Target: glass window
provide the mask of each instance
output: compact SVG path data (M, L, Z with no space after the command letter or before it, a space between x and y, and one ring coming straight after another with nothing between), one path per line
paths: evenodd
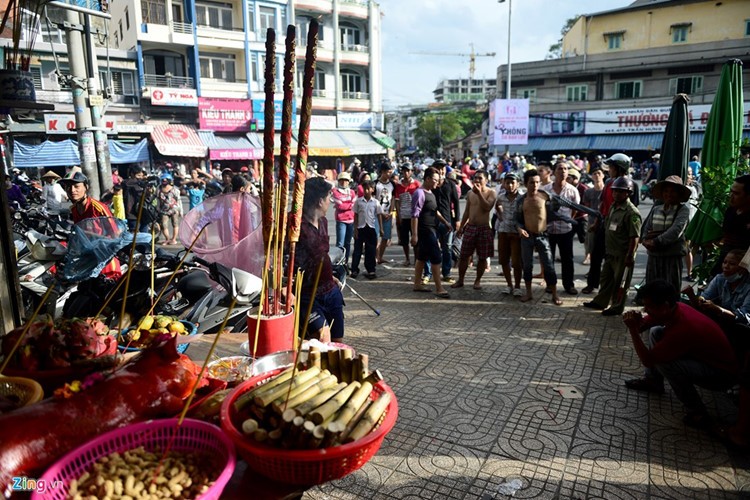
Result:
M182 13L182 6L176 3L172 3L171 5L172 11L172 17L174 22L184 22L183 19L184 19Z
M587 85L577 85L573 86L567 86L566 89L567 97L567 101L585 101L587 98Z
M363 40L364 38L361 30L355 25L348 23L341 23L340 26L341 44L343 50L353 50L357 46L363 45Z
M259 18L261 35L265 40L267 29L271 28L276 29L276 9L271 7L259 6Z
M631 81L627 82L615 82L615 98L619 99L636 98L641 97L641 89L642 85L641 81Z
M683 43L687 41L688 35L688 26L679 26L677 27L673 27L672 32L672 43Z
M530 102L533 103L535 102L536 94L536 89L530 88L532 89L516 89L516 97L523 99L529 99Z
M694 95L702 93L703 87L703 76L689 76L691 77L673 78L669 80L669 94L672 95L682 93Z
M172 76L185 77L185 72L182 57L162 54L148 54L144 56L144 69L146 74L153 75L164 75L169 72Z
M247 31L252 32L256 31L255 30L255 13L254 8L252 5L248 7L248 22Z
M197 24L201 26L206 26L219 29L231 30L233 26L232 20L233 16L232 8L230 4L196 4L196 10Z
M252 79L262 87L265 81L265 53L256 53L256 57L252 60ZM277 92L281 91L283 80L283 71L284 63L283 56L277 56L276 61L276 79L275 84Z
M236 80L235 65L235 56L231 54L207 54L200 57L200 63L201 77L219 80L223 80L227 82L233 82Z
M141 0L142 19L144 23L167 25L166 4L165 0Z
M366 98L367 88L367 80L354 70L341 70L341 85L343 98L353 99Z
M124 12L125 19L126 23L126 26L127 30L130 30L130 24L129 11L127 7L125 7Z
M612 34L608 35L608 50L616 50L621 48L623 40L623 33Z
M745 20L745 36L750 36L750 20Z

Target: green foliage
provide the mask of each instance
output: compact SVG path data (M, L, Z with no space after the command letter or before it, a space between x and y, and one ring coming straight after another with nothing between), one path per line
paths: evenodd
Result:
M562 42L564 37L570 30L576 22L581 15L577 15L566 20L564 25L561 30L561 36L557 43L550 46L548 50L548 54L546 55L545 59L558 59L562 57Z
M415 137L418 147L424 151L433 154L437 152L442 142L443 145L466 136L476 130L481 126L483 115L472 109L463 109L455 111L436 113L426 113L419 117Z

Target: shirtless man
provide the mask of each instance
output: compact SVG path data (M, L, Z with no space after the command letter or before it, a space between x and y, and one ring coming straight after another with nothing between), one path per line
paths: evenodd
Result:
M521 238L521 246L523 269L523 276L525 283L526 293L520 300L525 303L533 298L531 289L532 283L532 269L534 261L533 252L536 247L543 267L545 281L551 289L553 303L560 306L562 302L557 295L557 278L552 259L550 247L546 231L547 229L548 216L551 212L550 196L540 189L541 180L537 170L533 169L524 172L524 183L528 192L517 199L516 216L518 227L518 232Z
M485 271L488 258L493 256L493 247L494 237L490 222L490 213L495 203L496 195L495 191L487 186L487 176L485 172L480 170L475 173L473 179L473 186L468 195L466 206L457 236L463 238L459 263L459 274L457 282L450 286L457 289L464 285L464 279L470 259L475 251L478 255L477 266L477 274L473 288L477 290L481 289L480 281Z

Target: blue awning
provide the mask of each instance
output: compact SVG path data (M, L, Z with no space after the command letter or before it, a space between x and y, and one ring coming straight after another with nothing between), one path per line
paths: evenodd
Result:
M143 162L148 162L150 157L148 149L148 143L147 139L143 139L135 144L129 144L114 140L109 140L108 143L110 154L110 164L116 164L136 163Z
M71 139L67 139L59 142L46 141L41 144L35 145L26 144L17 140L13 141L13 166L17 168L26 168L64 166L80 165L80 162L77 142Z
M511 149L516 149L530 151L558 151L585 150L589 149L589 143L591 138L587 136L549 136L547 137L530 137L527 145L511 146Z
M664 133L648 133L646 134L617 134L582 136L546 136L530 137L527 146L518 146L518 151L552 151L559 152L596 150L603 151L644 151L661 149ZM690 149L701 149L703 144L704 132L690 132ZM750 130L746 130L742 133L745 138L750 137Z

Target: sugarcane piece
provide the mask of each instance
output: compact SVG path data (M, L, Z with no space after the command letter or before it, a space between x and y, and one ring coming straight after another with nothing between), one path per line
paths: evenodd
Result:
M264 408L259 407L255 405L254 405L249 408L249 411L253 416L259 423L265 421L266 419L266 414Z
M296 443L302 430L305 421L304 417L298 416L293 419L292 424L289 429L282 438L281 445L284 448L289 449L293 447Z
M287 409L282 413L281 420L281 424L280 429L284 432L289 432L291 428L293 420L297 416L295 411L291 409Z
M341 409L346 402L351 396L361 385L359 382L353 382L349 384L341 391L328 401L311 412L310 417L315 424L319 424Z
M361 362L359 356L355 356L352 360L351 365L351 380L354 381L363 382L363 379L361 377Z
M316 368L311 368L311 369L298 373L294 378L283 383L259 395L254 398L256 405L263 407L267 406L273 401L287 392L290 386L294 388L319 375L320 370Z
M328 359L327 354L326 352L322 352L320 353L321 369L329 369Z
M335 422L339 423L346 427L363 403L368 400L373 388L372 384L368 382L363 382L357 390L347 402L337 416Z
M290 379L293 373L292 368L289 367L265 383L254 388L238 397L234 404L234 408L236 411L240 411L247 405L254 402L254 397L267 391Z
M263 442L267 440L268 436L268 431L262 428L258 428L254 433L253 436L256 442Z
M286 408L284 412L289 411L311 399L324 391L333 387L337 384L337 380L334 375L329 375L304 391L289 399L286 403L286 405L279 406Z
M348 383L352 381L351 372L351 367L353 355L353 351L350 349L342 349L338 351L339 353L339 368L341 375L340 379L344 382Z
M322 448L327 448L333 446L338 440L341 433L344 429L342 425L336 422L332 422L325 426L325 435L321 445Z
M344 442L349 435L359 422L362 418L373 402L372 400L368 399L362 404L355 414L350 420L346 427L340 434L338 438L339 442Z
M268 440L272 445L277 446L280 444L283 433L282 430L277 428L269 432L268 433Z
M243 421L242 426L242 430L243 434L248 435L253 435L254 433L259 427L258 421L254 419L250 418Z
M333 397L345 388L347 384L340 382L335 386L322 392L316 396L294 408L295 413L302 416L306 415L311 411L323 404Z
M308 443L308 449L314 449L319 448L325 436L325 427L322 425L317 425L314 429L311 437Z
M339 368L339 359L338 350L330 350L326 353L328 360L328 364L330 372L334 374L338 379L338 380L343 382Z
M348 443L361 438L371 432L378 423L386 411L392 398L388 392L383 392L373 404L369 408L357 425L347 437L344 443Z
M385 379L380 371L381 370L376 369L368 374L365 378L365 381L369 382L374 385L383 380Z
M331 374L328 372L323 372L310 379L287 392L282 393L280 397L271 402L271 407L279 416L289 406L288 401L303 393L312 387L328 379Z
M365 380L369 374L369 355L360 353L358 356L358 365L359 373L357 379L361 382ZM373 385L377 382L371 382Z
M302 432L300 436L300 439L297 446L299 449L303 449L307 447L309 442L312 437L313 432L315 427L314 423L310 421L305 421L302 428Z
M318 347L311 347L308 354L308 366L313 367L311 366L316 366L321 369L321 353Z

